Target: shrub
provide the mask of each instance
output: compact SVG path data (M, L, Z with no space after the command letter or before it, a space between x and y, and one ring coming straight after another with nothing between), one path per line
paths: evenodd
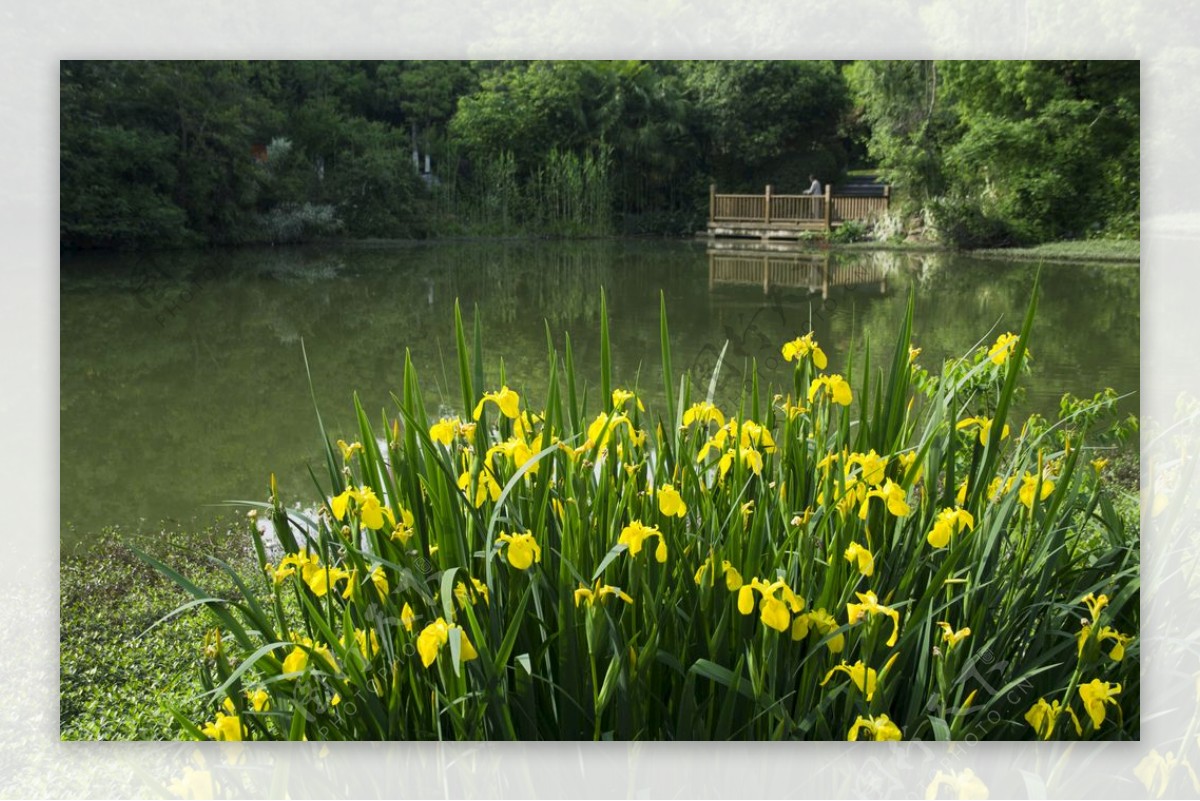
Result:
M868 230L866 224L860 221L854 220L848 220L832 230L829 236L829 242L843 244L863 241L868 238Z
M967 199L947 197L941 197L930 200L929 211L939 239L955 248L967 249L1014 246L1022 243L1021 239L1005 220L986 214L977 202Z
M267 236L272 243L294 243L317 237L333 235L342 229L342 224L333 206L325 205L287 203L272 209L261 217L261 224Z
M1107 399L1069 401L1059 421L1009 422L1008 412L1025 365L1037 291L1022 327L931 374L920 367L911 341L912 301L885 373L864 360L857 375L826 374L827 356L809 333L782 346L795 371L787 387L744 386L737 407L694 398L690 376L673 373L664 303L661 320L664 405L653 415L638 392L613 386L605 309L601 300L601 409L590 412L568 341L562 360L551 345L544 403L535 406L505 384L485 392L481 325L476 317L472 348L455 312L462 416L429 417L411 360L406 359L402 390L378 434L357 400L358 440L326 444L326 488L311 514L283 508L273 481L269 501L256 507L269 518L284 555L272 555L254 529L262 574L242 578L246 596L232 603L205 600L224 638L204 666L211 713L205 720L178 719L192 737L222 739L794 739L1137 738L1138 728L1138 550L1136 530L1113 513L1104 468L1086 444ZM207 592L156 561L201 600Z

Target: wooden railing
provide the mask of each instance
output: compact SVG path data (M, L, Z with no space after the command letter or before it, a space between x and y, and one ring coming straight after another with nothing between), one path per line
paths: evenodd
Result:
M742 221L757 221L766 219L766 197L759 195L744 195L728 194L726 195L716 195L710 211L710 219L719 220Z
M768 185L762 195L740 194L717 194L715 185L711 185L709 224L731 223L768 226L772 225L830 229L846 221L867 219L888 209L890 200L889 188L885 186L883 197L855 196L833 196L828 185L822 195L776 195Z
M883 197L857 196L833 196L831 215L834 223L852 220L864 220L887 211L890 199L886 193Z

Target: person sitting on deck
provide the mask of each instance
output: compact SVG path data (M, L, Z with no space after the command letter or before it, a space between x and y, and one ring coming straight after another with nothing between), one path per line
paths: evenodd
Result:
M822 186L819 180L815 178L811 173L808 177L811 183L809 188L801 194L808 195L819 195L823 194Z

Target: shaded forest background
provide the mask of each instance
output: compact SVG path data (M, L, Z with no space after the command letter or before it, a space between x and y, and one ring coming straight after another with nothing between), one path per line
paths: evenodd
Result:
M809 174L835 184L854 168L875 171L892 185L896 215L885 227L890 238L926 230L952 246L973 247L1092 237L1137 238L1139 231L1139 64L1131 61L737 61L383 62L73 61L60 67L60 241L63 248L152 248L301 241L318 238L410 238L511 235L587 236L691 233L704 227L710 183L725 191L802 192Z

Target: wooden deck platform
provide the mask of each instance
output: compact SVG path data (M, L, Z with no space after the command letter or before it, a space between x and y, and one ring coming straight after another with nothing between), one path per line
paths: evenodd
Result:
M888 210L890 202L890 188L885 185L881 196L847 195L834 195L827 184L823 195L775 195L769 185L761 195L717 193L715 185L711 185L709 217L705 234L711 238L751 238L761 240L797 240L806 232L828 232L848 221L866 221Z

